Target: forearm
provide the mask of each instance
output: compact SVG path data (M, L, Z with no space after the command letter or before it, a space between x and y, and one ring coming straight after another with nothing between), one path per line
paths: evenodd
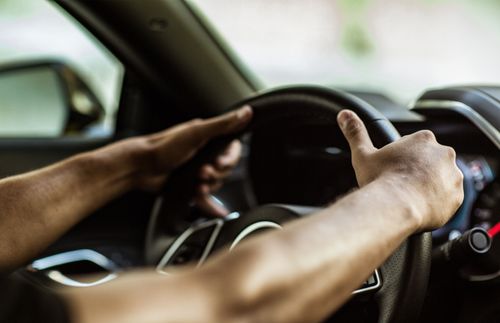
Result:
M244 243L232 253L218 255L200 270L186 269L175 275L160 276L151 272L127 274L123 279L89 290L75 290L67 296L76 322L200 322L310 322L319 321L344 303L355 289L396 249L398 245L418 228L417 210L411 209L405 200L406 195L388 181L377 181L350 195L323 211L290 224L282 231L274 231ZM102 306L108 299L113 299L113 308Z
M390 180L378 180L339 201L334 205L314 215L292 223L283 231L262 236L244 245L232 255L219 258L205 268L208 276L215 276L218 271L219 295L228 295L224 302L229 313L229 317L240 319L250 315L258 321L279 322L310 322L319 321L342 305L370 274L410 235L418 229L419 225L418 209L409 203L416 198L407 194ZM232 286L231 290L235 291L234 295L226 291L226 286Z
M133 167L132 158L121 143L102 149L79 155L43 169L0 181L0 225L2 233L0 237L0 271L7 271L20 265L44 249L80 220L100 207L110 200L128 190L131 186Z
M130 272L122 275L117 279L109 283L91 288L83 289L74 288L61 291L62 296L65 297L73 323L129 323L196 322L223 322L217 312L219 298L212 289L209 282L203 280L195 269L184 269L174 275L161 275L152 270Z
M16 267L45 248L73 225L112 199L133 188L150 191L157 191L162 188L171 171L188 161L209 139L239 131L251 120L252 112L248 106L243 108L208 120L193 120L154 134L125 140L89 153L82 154L44 169L0 181L0 233L0 272Z

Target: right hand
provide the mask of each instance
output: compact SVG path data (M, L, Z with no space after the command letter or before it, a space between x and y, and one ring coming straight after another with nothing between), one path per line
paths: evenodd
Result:
M352 164L355 171L358 184L364 186L378 179L387 180L406 191L409 202L416 206L419 214L419 231L432 230L445 224L460 206L463 200L463 175L456 165L456 154L453 148L440 145L431 131L425 130L406 136L380 149L374 147L363 122L353 111L343 110L338 115L337 119L340 127L350 146L352 157Z

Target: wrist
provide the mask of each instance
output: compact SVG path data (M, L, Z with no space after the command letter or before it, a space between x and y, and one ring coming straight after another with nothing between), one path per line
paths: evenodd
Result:
M125 166L128 170L130 182L130 189L136 189L155 192L162 187L167 178L169 173L166 166L160 162L158 156L159 150L159 146L156 140L150 136L141 136L125 140L117 144L117 146L122 145L121 153Z
M139 137L135 138L123 140L113 144L91 152L82 154L77 157L85 168L89 168L98 169L103 179L107 179L111 181L115 184L119 184L123 191L127 191L136 188L137 184L137 180L142 171L142 168L147 167L143 164L147 159L148 150L147 145L147 141Z
M383 175L374 181L383 186L383 190L393 199L396 204L404 210L402 213L404 217L410 221L415 232L421 231L425 226L425 219L428 212L428 206L425 197L415 186L408 177L400 174Z

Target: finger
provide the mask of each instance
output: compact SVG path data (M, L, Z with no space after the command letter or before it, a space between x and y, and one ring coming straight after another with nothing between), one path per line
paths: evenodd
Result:
M210 215L218 217L224 217L228 215L229 211L222 204L217 201L209 194L201 193L195 199L196 204L201 210Z
M225 207L220 205L221 204L219 200L215 199L212 194L216 192L222 187L222 183L219 181L220 182L215 182L211 184L202 184L198 186L194 201L199 202L203 200L207 200L207 201L203 201L205 205L208 204L204 202L211 201L210 205L211 204L216 203L213 205L217 205L221 207Z
M219 180L206 184L208 185L208 189L210 193L215 193L221 189L223 187L224 183L223 181Z
M224 183L221 181L212 181L214 182L204 183L203 183L198 186L198 190L197 192L201 194L212 194L218 191L222 187Z
M239 162L241 156L242 146L239 140L235 140L230 143L228 147L224 153L218 157L215 163L215 167L219 170L226 170L230 168L234 168Z
M253 113L251 107L247 105L235 111L229 112L222 115L204 120L197 126L200 135L204 140L208 140L215 137L228 134L234 133L243 129L250 121L252 117Z
M362 120L353 112L349 110L343 110L338 114L337 119L338 123L345 137L349 144L350 148L352 152L359 152L364 154L372 152L376 149L373 145L366 128Z
M200 179L204 181L211 182L218 180L222 180L229 176L231 172L232 168L223 169L225 170L220 170L216 169L213 165L209 164L205 164L207 165L202 166L200 170L199 175Z

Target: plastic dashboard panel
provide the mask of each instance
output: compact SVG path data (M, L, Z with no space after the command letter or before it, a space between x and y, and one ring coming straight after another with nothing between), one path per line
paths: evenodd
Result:
M458 114L467 119L473 124L500 150L500 87L486 86L465 86L463 87L454 87L430 90L424 93L415 103L412 110L423 115L428 115L433 112L440 111L454 113Z

